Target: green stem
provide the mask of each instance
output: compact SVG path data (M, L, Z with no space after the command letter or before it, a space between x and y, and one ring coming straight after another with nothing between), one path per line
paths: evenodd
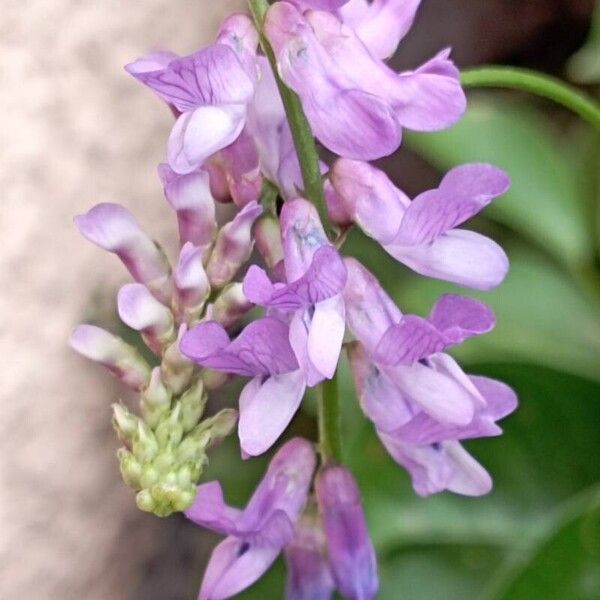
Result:
M318 417L319 429L320 451L322 457L323 463L341 462L342 447L341 438L341 421L339 400L337 372L331 380L325 380L318 389Z
M286 86L279 76L273 50L263 31L265 15L269 7L267 0L248 0L249 7L260 35L261 46L272 68L287 116L300 165L306 197L316 206L324 226L328 229L328 218L319 161L319 157L313 135L299 98L296 93Z
M556 78L530 70L510 67L480 67L464 70L461 75L461 82L466 87L501 87L529 92L551 100L571 110L600 130L600 104L594 99L571 86Z

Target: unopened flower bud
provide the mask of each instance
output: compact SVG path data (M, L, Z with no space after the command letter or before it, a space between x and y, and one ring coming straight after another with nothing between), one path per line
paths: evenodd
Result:
M141 489L140 479L142 474L142 467L130 451L125 448L120 448L117 453L120 469L123 479L127 485L134 489Z
M132 214L121 205L110 203L103 203L95 206L86 214L75 216L74 221L81 234L87 239L105 250L115 253L122 261L135 280L146 285L159 300L166 302L170 300L172 289L170 267L164 253L160 248L150 237L145 234Z
M265 213L256 222L253 233L257 249L263 258L267 267L271 269L283 259L283 249L281 239L281 233L278 219L272 213Z
M176 403L173 409L170 413L156 428L156 438L161 448L166 448L175 449L182 439L184 431L181 421L181 403Z
M190 243L186 243L181 250L179 261L174 273L174 278L176 289L178 311L187 323L199 317L205 302L210 294L210 285L203 264L203 253L202 248L194 246Z
M133 454L140 463L144 463L153 459L158 454L159 446L156 437L148 425L139 420L137 430L133 444Z
M172 395L170 391L164 384L162 380L160 367L155 367L152 371L150 381L143 393L141 397L141 407L142 413L147 423L152 427L156 427L162 417L170 409Z
M143 488L136 496L136 503L139 509L145 512L153 512L156 504L149 490Z
M214 304L210 305L206 312L206 317L211 320L219 322L223 327L228 328L237 323L254 305L245 296L242 283L232 283L223 289L223 290L216 300Z
M148 463L142 468L141 473L139 480L141 488L150 488L158 482L160 478L160 472L153 463Z
M228 374L221 371L217 371L213 369L203 368L200 375L207 391L212 391L216 390L220 388L227 383L232 376Z
M172 207L176 211L179 229L180 240L182 245L189 243L201 248L201 253L206 251L212 243L215 235L217 226L215 218L215 202L211 192L209 174L204 170L199 170L183 175L177 174L166 164L160 164L159 169L159 175L163 183L166 198Z
M150 367L135 348L126 343L120 338L96 326L84 324L77 327L70 338L70 346L79 353L88 358L103 365L130 387L136 390L142 389L148 382L150 375Z
M251 233L253 223L262 212L262 207L255 201L246 205L236 216L233 220L222 228L219 233L207 266L207 274L212 287L220 288L229 283L243 264L250 256L253 245Z
M165 351L161 364L161 373L162 379L166 386L176 394L180 394L189 386L194 370L194 363L184 356L182 354L179 349L179 344L187 329L187 325L182 325L179 330L178 337Z
M238 417L238 412L234 409L223 409L212 417L201 422L199 426L210 433L209 446L212 446L220 442L234 430Z
M123 441L131 442L136 435L138 430L138 424L140 420L137 416L133 415L126 407L121 404L113 404L113 425L119 436Z
M142 333L145 342L154 353L160 354L166 345L174 340L175 334L173 316L169 308L157 300L144 285L137 283L124 285L118 292L118 310L120 318L129 326Z
M377 562L374 549L370 539L357 485L349 470L339 466L329 466L321 470L315 481L315 487L319 510L327 540L329 560L337 588L345 598L360 598L369 600L375 597L378 589Z
M194 385L187 391L183 394L180 400L181 412L181 419L184 431L186 433L192 430L197 424L203 413L207 400L207 395L204 389L204 384L202 379L198 379Z

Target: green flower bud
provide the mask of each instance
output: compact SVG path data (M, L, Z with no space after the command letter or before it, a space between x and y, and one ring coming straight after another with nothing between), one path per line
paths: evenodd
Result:
M138 507L141 510L145 512L153 512L156 506L156 502L154 500L150 491L146 489L139 491L136 497L136 503Z
M166 387L163 382L161 376L161 371L159 367L155 367L152 372L149 384L143 392L140 402L142 413L146 421L151 427L155 428L158 424L163 416L170 410L172 393Z
M184 429L181 420L181 404L176 402L175 406L168 416L156 427L156 438L161 448L167 448L174 449L181 441L184 433Z
M141 475L139 480L142 488L149 488L156 484L159 480L160 476L160 472L153 463L147 463L142 469Z
M283 250L279 220L271 213L268 212L262 215L256 222L254 226L254 237L257 249L264 259L267 267L271 269L279 262L283 259Z
M142 475L142 467L130 451L124 448L120 448L117 452L117 457L119 461L120 470L125 483L134 489L139 489L143 486L140 483L140 479Z
M186 433L192 430L197 424L203 413L207 400L207 396L204 390L204 384L202 379L198 379L192 387L182 395L180 400L181 412L181 416L183 428Z
M200 376L205 386L206 390L211 391L216 390L223 386L230 378L229 374L211 369L203 368Z
M204 426L210 433L210 440L209 445L212 446L220 442L233 431L237 422L238 414L236 410L232 409L224 409L209 419L202 422L200 426Z
M133 454L140 463L150 462L157 454L159 449L159 445L155 436L150 427L141 421L138 421L138 427L133 444Z
M140 419L129 411L124 405L116 403L112 405L113 413L113 426L121 439L127 442L131 442L136 435Z
M212 320L219 322L223 327L228 328L237 323L254 305L248 300L243 292L242 283L233 283L226 286L216 300L207 311L207 316Z

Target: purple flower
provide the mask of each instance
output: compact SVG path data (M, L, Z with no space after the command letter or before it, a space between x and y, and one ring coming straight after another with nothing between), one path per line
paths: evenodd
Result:
M185 321L190 321L199 316L210 293L211 288L203 264L203 248L194 246L190 241L183 245L180 253L179 260L174 272L174 279L176 290L177 307L179 316Z
M183 354L202 366L229 373L252 377L241 392L240 399L239 437L242 450L246 455L257 456L268 450L286 428L300 405L307 382L289 342L289 326L274 317L266 317L252 322L242 331L234 341L230 340L224 328L214 321L203 323L191 329L182 339L180 347Z
M299 96L316 137L331 150L344 157L369 160L392 154L400 145L402 128L406 127L421 131L430 131L445 128L457 121L464 113L466 101L460 85L458 71L448 57L450 51L443 51L413 72L395 73L371 53L351 28L343 23L332 13L321 11L309 11L303 14L289 2L277 2L270 8L265 21L265 30L275 52L281 77Z
M353 29L360 39L374 56L383 59L391 57L399 43L411 27L421 0L364 0L350 0L339 10L339 14L343 21Z
M375 597L378 589L377 563L374 549L370 539L357 485L349 471L342 466L329 466L321 470L316 478L315 487L321 518L327 541L329 563L337 588L344 597L355 600L369 600Z
M147 286L158 299L168 303L172 292L171 269L163 252L152 239L145 234L132 214L121 205L110 203L103 203L95 206L85 214L74 217L74 221L80 232L85 238L102 248L115 254L119 257L135 280Z
M230 597L244 590L260 578L272 564L280 552L294 538L294 525L304 508L317 459L311 445L305 440L296 438L286 443L274 456L263 479L245 508L241 510L231 508L224 503L221 487L217 481L199 485L194 505L186 511L186 516L195 523L227 536L213 551L204 576L198 600L219 600Z
M345 329L343 300L341 294L346 281L346 267L334 247L328 241L314 206L302 198L285 202L281 215L281 224L286 284L272 284L264 271L255 265L250 268L244 280L244 291L249 300L257 304L282 311L293 313L290 325L290 342L310 387L334 375L339 357Z
M511 182L505 172L486 164L468 164L454 168L444 177L438 188L424 192L412 201L394 185L383 172L364 162L341 159L332 168L331 181L348 215L368 235L379 242L390 255L420 274L454 282L471 288L487 290L500 285L508 270L508 260L503 250L494 242L483 235L456 227L475 215L493 200L507 191Z
M209 175L207 171L201 169L184 175L176 174L167 164L163 163L158 168L159 175L163 184L166 199L177 214L180 242L182 246L189 242L199 247L205 252L213 244L217 226L215 218L215 202L211 192Z
M356 261L347 258L348 282L344 292L348 326L359 341L349 349L351 365L363 412L374 422L379 437L395 459L410 471L417 494L428 494L447 489L465 494L478 495L489 491L490 480L484 470L462 450L457 440L498 435L502 432L495 422L514 411L517 404L515 393L502 383L486 378L467 376L450 356L441 352L447 347L461 342L471 336L486 333L494 326L494 314L481 302L453 295L441 296L428 319L401 314L373 276Z
M126 66L126 70L141 82L149 87L180 113L169 139L167 154L169 164L174 171L181 174L190 173L203 164L207 158L233 143L239 136L244 126L248 104L253 97L256 78L256 54L258 35L248 17L241 15L232 15L222 26L215 44L186 57L179 58L169 53L156 53L138 60Z

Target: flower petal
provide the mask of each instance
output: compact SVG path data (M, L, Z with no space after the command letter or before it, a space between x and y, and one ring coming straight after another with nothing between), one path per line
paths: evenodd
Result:
M240 415L238 431L242 450L250 456L257 456L268 450L276 441L288 425L296 412L301 402L306 385L304 375L300 369L283 375L274 375L268 378L263 383L261 378L256 378L247 384L240 396Z
M479 376L469 376L470 379L484 398L493 419L497 420L503 418L516 410L518 403L518 398L514 391L507 385L502 382L490 378Z
M202 484L197 487L196 497L193 505L185 511L185 516L190 520L198 525L209 529L218 533L229 535L237 532L236 522L241 515L241 511L230 507L225 504L221 484L217 481L213 481Z
M426 244L434 241L437 237L460 224L476 214L496 197L504 193L510 185L510 181L504 172L490 165L480 164L468 164L451 170L442 181L439 188L425 192L415 198L406 211L393 243L398 245L411 246Z
M251 99L254 89L254 84L233 50L225 44L214 44L191 55L174 59L167 63L165 54L154 54L124 67L127 71L142 83L150 88L168 103L173 105L181 112L191 111L200 106L226 104L246 103ZM154 65L158 68L150 70Z
M340 294L327 300L316 303L310 325L307 343L307 350L310 361L323 376L330 379L334 376L338 363L345 331L345 316L344 303Z
M460 229L454 229L440 236L430 244L412 247L390 244L382 246L389 254L418 273L427 276L453 282L463 286L481 290L489 290L499 285L505 277L509 267L508 258L500 246L490 239L478 233Z
M180 345L181 352L202 366L230 373L249 376L260 375L275 375L288 373L297 369L298 364L288 340L289 326L274 317L266 317L254 321L247 325L233 342L229 342L229 337L221 325L213 321L202 323L194 327L184 335Z
M434 306L428 320L446 337L447 345L460 343L470 337L487 333L493 329L496 323L495 315L491 308L481 301L454 294L445 294L440 297Z
M246 113L246 107L242 104L228 104L219 106L211 105L201 106L190 112L183 113L177 120L170 134L167 150L167 157L169 164L174 171L181 174L189 173L202 165L211 155L233 143L240 134L244 125Z
M254 583L266 572L276 559L280 549L269 546L252 545L231 535L221 542L213 551L204 575L198 600L223 600L235 595L249 587Z
M421 0L373 0L370 4L365 0L350 0L339 12L344 22L352 27L360 39L374 55L381 59L387 59L393 55L399 43L411 27Z

